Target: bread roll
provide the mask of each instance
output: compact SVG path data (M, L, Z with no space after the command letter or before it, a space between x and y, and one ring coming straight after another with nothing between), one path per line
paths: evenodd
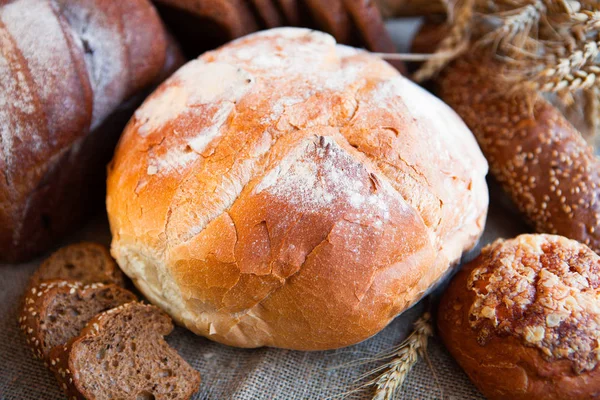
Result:
M598 365L600 357L600 309L598 301L600 294L600 258L587 246L560 236L527 234L507 241L499 240L483 249L482 254L457 274L442 298L438 315L439 333L447 347L474 383L488 399L511 399L518 400L541 399L590 399L600 397L600 369Z
M165 64L167 41L162 25L153 7L147 0L122 1L78 0L16 0L0 2L0 171L0 261L14 261L27 259L46 249L64 233L74 228L90 208L90 203L101 205L105 166L129 114L126 107L120 107L125 101L156 80Z
M488 199L486 181L487 165L469 130L449 107L402 76L384 61L357 49L339 45L328 34L297 28L280 28L247 36L186 64L147 99L126 128L109 169L107 206L113 238L111 251L122 269L151 301L167 310L175 319L197 333L219 342L242 347L272 346L308 350L330 349L350 345L372 336L423 295L479 238L485 221Z
M532 223L537 231L563 235L586 244L596 252L600 252L600 160L594 155L593 148L587 144L581 135L559 110L535 92L520 91L512 93L499 80L488 77L502 75L502 65L495 61L482 57L458 59L444 70L439 79L439 94L465 121L472 130L489 162L493 175L503 186L518 207Z

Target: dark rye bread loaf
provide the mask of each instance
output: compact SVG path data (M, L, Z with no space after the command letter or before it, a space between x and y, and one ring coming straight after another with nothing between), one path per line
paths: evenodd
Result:
M0 56L0 171L0 260L14 262L29 259L51 247L61 236L75 229L91 212L101 209L106 166L118 136L130 115L121 109L126 102L157 81L163 67L168 49L167 38L161 20L148 0L111 1L99 0L0 0L0 37L2 41Z
M29 288L37 287L44 281L54 279L59 279L75 281L85 284L100 283L124 286L125 282L123 274L111 256L109 250L104 246L100 244L91 242L82 242L63 247L52 254L45 260L31 278Z
M352 36L352 25L348 14L345 9L343 0L332 0L325 2L318 0L305 0L308 6L308 10L318 29L329 33L335 38L338 43L349 43Z
M278 9L275 3L275 0L250 0L249 3L257 21L259 22L260 26L268 29L278 27L283 25L284 21L283 16Z
M80 335L72 340L66 345L55 348L50 355L56 376L69 399L86 399L91 400L118 399L133 400L188 399L198 390L200 382L200 374L188 364L164 341L163 336L168 335L173 329L172 321L167 315L154 306L133 302L105 312L89 322Z
M373 1L356 0L344 0L344 4L353 22L358 30L363 45L371 51L376 52L396 52L396 47L391 37L388 32L381 15L376 5ZM403 72L403 64L398 62L390 63Z
M502 65L484 57L459 59L443 71L439 78L439 93L442 99L458 113L473 132L490 165L491 172L502 184L520 210L524 213L538 231L562 235L586 244L596 252L600 252L600 161L575 127L553 106L537 93L520 90L513 93L495 79L489 78L502 75Z
M136 300L136 296L127 290L113 284L105 285L98 283L85 286L79 283L62 280L46 281L37 286L30 289L26 296L23 309L19 319L20 327L26 337L27 342L32 348L34 355L38 358L45 359L53 347L66 344L71 338L77 336L91 318L104 311Z
M308 12L300 0L274 0L281 13L284 15L285 19L286 25L293 26L305 26L308 19Z

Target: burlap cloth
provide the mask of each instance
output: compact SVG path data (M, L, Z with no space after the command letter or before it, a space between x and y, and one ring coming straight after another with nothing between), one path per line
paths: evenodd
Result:
M365 357L371 357L400 343L412 327L412 322L420 316L426 306L421 302L395 320L384 330L369 340L349 348L322 352L302 352L265 348L248 350L224 346L194 335L179 326L166 340L202 375L201 389L194 399L322 399L336 397L357 387L355 380L362 374L380 365L378 362L352 366L344 365ZM19 302L29 276L38 264L39 260L22 265L0 265L0 399L5 400L63 399L62 395L53 377L39 361L33 359L17 324ZM429 342L428 356L430 363L420 360L409 374L400 394L399 399L481 399L481 396L435 336ZM502 197L498 188L492 188L490 212L485 232L478 248L498 237L511 237L526 230L520 219ZM66 241L94 240L108 244L110 240L106 216L100 215L81 231ZM398 43L406 42L407 26L391 23L390 28ZM371 398L372 390L352 394L349 398ZM442 286L431 297L433 306ZM465 256L470 259L477 250Z

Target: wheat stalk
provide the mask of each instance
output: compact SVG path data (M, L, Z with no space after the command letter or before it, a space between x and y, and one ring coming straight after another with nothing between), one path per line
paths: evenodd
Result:
M418 82L426 80L438 73L442 69L451 61L465 51L468 46L471 21L473 14L474 0L458 0L454 8L453 14L453 24L448 35L440 43L435 53L448 53L447 57L437 57L427 60L414 75L413 78Z
M394 358L382 366L376 369L376 371L386 370L374 379L366 383L363 387L371 386L375 386L375 392L373 400L391 400L396 392L403 384L409 372L416 363L420 357L426 357L428 338L434 333L430 321L430 313L426 312L414 323L414 331L395 349Z
M435 53L431 57L421 56L426 60L414 76L415 80L422 81L433 77L450 62L468 50L485 57L484 52L489 52L505 64L504 74L498 77L491 77L514 91L526 89L528 93L553 93L567 106L572 105L575 93L582 92L584 104L578 105L585 109L588 122L595 127L600 126L600 111L598 93L600 89L600 0L444 0L448 13L449 33L440 43Z
M542 15L547 10L542 0L538 0L533 4L529 4L513 10L491 14L485 17L492 19L498 19L502 21L502 26L486 34L476 42L476 46L481 47L492 45L494 49L501 49L510 51L510 49L519 49L525 47L528 38L533 28L537 26Z

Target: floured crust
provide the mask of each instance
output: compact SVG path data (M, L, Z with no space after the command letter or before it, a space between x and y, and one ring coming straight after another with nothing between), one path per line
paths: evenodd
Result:
M334 348L356 343L380 331L393 317L417 300L481 235L487 209L486 163L468 129L448 107L406 79L386 63L359 50L339 45L328 35L304 29L283 28L247 36L187 64L146 100L126 129L109 170L107 205L113 234L112 252L122 268L149 298L195 332L224 343L244 347L273 346L310 350Z
M124 111L119 106L157 79L165 60L167 40L159 17L149 0L112 1L90 0L15 0L0 2L0 151L0 260L15 262L31 258L50 247L58 238L78 225L99 196L94 190L102 185L104 167L116 141L115 133L121 129Z
M588 399L600 394L598 378L600 306L598 308L600 258L586 246L560 236L548 235L522 235L507 241L499 240L483 249L482 254L456 276L441 302L438 321L441 335L449 349L474 382L488 398L509 398L522 399L537 398L562 399L567 398Z

